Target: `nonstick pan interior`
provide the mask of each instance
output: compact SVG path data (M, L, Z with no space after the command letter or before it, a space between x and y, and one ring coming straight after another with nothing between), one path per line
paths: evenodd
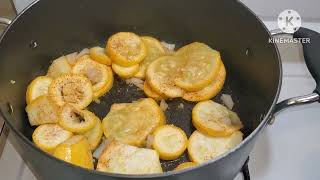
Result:
M253 103L255 99L259 99L258 95L251 91L246 91L238 80L233 75L226 65L227 73L227 77L223 89L216 97L211 100L223 104L220 98L222 93L231 95L235 104L233 110L238 113L244 125L242 132L244 133L245 137L251 133L259 123L254 117L262 117L263 113L258 110L263 109L263 101L256 101ZM88 108L89 110L93 112L102 120L109 111L112 104L117 103L125 103L134 101L142 98L146 98L146 96L142 90L132 84L127 84L125 80L115 75L115 77L112 89L104 96L99 98L100 103L92 102ZM191 121L191 115L192 109L196 103L187 101L180 98L174 98L176 99L165 100L169 107L165 112L167 124L173 124L183 129L187 135L189 137L195 129ZM162 166L164 171L169 171L174 169L175 167L183 162L189 161L187 153L186 152L176 160L166 161L161 161ZM27 120L27 114L23 110L22 115L25 120L23 123L23 132L32 142L32 134L35 128L30 126ZM35 77L41 75L45 75L50 62L46 62L47 65L39 66L40 70L30 73L31 79L24 85L23 89L26 89L26 85ZM4 108L9 110L11 108L9 104L6 104ZM14 84L11 86L19 86L19 84Z
M245 137L251 133L260 122L252 118L252 116L262 118L263 114L259 109L263 109L263 101L252 104L249 102L260 97L251 91L249 92L242 88L241 84L237 79L233 77L233 74L228 71L228 66L226 66L227 72L227 77L223 88L219 94L213 99L216 102L223 104L220 98L222 94L226 94L231 95L235 104L233 110L238 113L245 127L241 131L243 132ZM125 103L130 102L147 97L141 89L132 84L127 84L125 80L115 75L115 77L112 89L105 95L99 98L99 103L92 102L88 108L89 110L93 112L102 120L109 111L112 104L117 103ZM193 125L192 126L191 115L192 109L196 103L194 102L189 102L180 98L165 100L169 107L165 112L167 124L173 124L183 129L187 135L189 137L195 129ZM164 171L169 171L174 169L178 165L184 162L190 161L188 158L187 152L186 152L176 160L166 161L162 160L161 163ZM32 134L35 128L30 126L27 120L27 115L23 110L24 124L23 132L32 142ZM40 70L31 73L30 82L34 76L45 75L48 67L48 65L40 66ZM6 104L4 108L10 111L11 105ZM18 86L18 84L14 84L11 86ZM251 112L247 110L251 108Z
M113 87L105 96L101 97L99 103L92 103L89 107L89 109L102 119L103 119L108 112L112 104L117 103L122 103L131 102L137 100L141 98L147 98L143 91L134 85L128 84L122 79L116 76ZM192 124L191 119L191 115L192 109L196 103L186 101L180 98L176 98L178 99L165 100L169 107L165 112L167 124L173 124L183 129L187 135L189 137L195 129ZM235 103L234 110L239 113L240 111L239 104L239 100L232 90L230 81L233 80L228 76L227 80L223 89L213 100L216 102L222 103L220 99L221 94L228 94L232 95ZM162 166L165 171L173 170L176 166L183 162L190 161L188 158L187 152L186 152L176 160L166 161L161 161ZM244 122L245 126L242 130L246 136L248 134L252 131L252 127L247 125L248 123ZM235 86L233 91L237 91Z

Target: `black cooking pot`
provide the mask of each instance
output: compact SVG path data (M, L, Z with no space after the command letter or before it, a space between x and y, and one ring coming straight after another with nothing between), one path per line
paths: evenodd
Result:
M11 129L18 143L16 148L30 168L35 172L39 179L51 180L70 179L85 180L89 179L94 180L128 179L135 178L141 179L174 180L214 179L218 180L233 179L243 166L259 135L275 113L289 106L300 104L315 102L319 99L319 86L313 94L288 100L277 104L282 78L281 62L276 45L269 42L270 34L264 25L251 11L238 1L232 0L203 0L197 1L187 0L99 0L43 0L35 3L17 17L4 33L0 42L0 94L1 114ZM240 116L244 125L243 131L246 137L240 145L218 158L189 169L180 171L170 171L179 163L188 160L185 154L176 161L162 161L163 168L168 172L162 174L146 175L124 175L105 173L81 168L61 161L35 147L31 140L33 129L29 124L25 111L25 93L28 83L37 76L44 74L51 60L62 55L99 44L104 46L107 37L119 31L131 31L141 35L149 35L180 46L196 41L203 42L220 51L227 70L227 79L222 93L232 94L235 104L235 110ZM101 118L105 116L111 104L117 102L128 102L144 96L142 93L128 87L120 79L116 79L113 90L101 99L102 104L89 107ZM311 44L304 44L304 51L307 64L313 76L319 85L320 70L319 55L318 50L320 39L318 33L302 28L293 36L311 38ZM173 123L182 128L189 136L194 129L191 123L191 110L194 104L178 99L167 102L171 108L180 103L185 103L185 109L165 112L169 123Z

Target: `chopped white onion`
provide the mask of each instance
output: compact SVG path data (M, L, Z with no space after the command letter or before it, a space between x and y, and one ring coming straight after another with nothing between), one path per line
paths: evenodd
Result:
M89 49L88 48L84 48L84 49L80 51L78 55L76 56L76 60L77 59L84 55L89 54Z
M108 139L104 138L103 137L102 141L98 147L99 148L95 148L97 149L93 152L93 157L97 158L97 160L100 156L105 147L109 142Z
M132 84L139 88L141 90L143 90L144 82L143 80L136 78L131 78L124 80L127 82L125 83L131 85Z
M181 102L178 106L178 109L183 109L184 108L184 104L182 103Z
M91 66L87 67L86 75L90 81L94 84L95 84L101 81L102 77L101 72L94 67L95 66L91 67L89 67Z
M68 62L68 63L72 65L76 63L78 52L73 52L75 53L71 53L65 56Z
M164 99L162 99L160 103L160 107L163 112L167 110L168 109L168 105Z
M96 99L93 101L97 104L100 104L101 102L101 100L100 99Z
M146 140L146 144L145 147L151 149L152 147L153 142L154 140L154 136L152 135L148 135Z
M232 99L231 95L226 94L222 94L221 99L224 105L226 105L227 108L231 110L232 110L232 109L234 105L233 99Z
M161 44L170 51L174 51L175 47L175 44L171 44L164 41L162 41Z

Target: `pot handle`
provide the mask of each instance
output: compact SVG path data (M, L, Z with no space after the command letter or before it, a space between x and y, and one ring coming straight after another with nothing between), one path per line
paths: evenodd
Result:
M274 115L290 107L299 105L308 104L316 102L319 102L320 98L319 93L320 95L320 49L319 51L320 43L320 33L317 32L306 28L301 27L298 31L293 34L293 38L304 38L304 42L307 42L302 44L303 48L304 56L307 67L311 74L315 80L317 85L316 88L313 93L312 93L308 95L291 98L283 101L277 104L276 105L274 111ZM271 35L285 34L280 30L271 31ZM269 121L272 125L273 121L273 120Z
M320 54L319 50L320 46L320 35L318 32L305 28L300 28L297 32L293 34L294 39L295 38L309 38L309 42L311 43L304 43L303 46L304 57L306 62L306 64L311 74L315 80L317 84L317 86L315 92L319 94L320 92L320 65Z

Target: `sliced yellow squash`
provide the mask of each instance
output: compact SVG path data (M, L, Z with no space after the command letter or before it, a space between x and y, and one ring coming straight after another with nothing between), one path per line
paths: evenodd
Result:
M133 33L129 32L120 32L111 36L108 40L106 49L107 53L114 63L115 63L122 66L132 66L137 64L141 62L146 56L146 49L145 45L139 36Z
M191 135L189 139L188 150L189 157L193 162L198 163L202 163L218 157L219 156L227 152L242 142L243 138L243 134L239 131L234 132L234 133L229 136L223 137L214 137L206 135L198 131L194 131L192 135Z
M109 67L105 67L108 75L108 80L105 86L100 89L100 90L93 92L93 99L97 99L102 96L104 95L112 88L114 80L113 72L111 68L112 67L107 66Z
M210 84L215 78L218 73L222 61L221 60L220 53L217 51L212 49L208 46L202 43L195 42L185 46L181 48L176 52L176 56L179 56L187 60L185 66L181 70L181 75L175 80L175 84L180 87L188 91L197 91L202 89Z
M84 133L90 130L96 125L97 121L100 121L98 117L97 117L91 112L87 110L81 110L74 107L71 105L67 104L63 106L60 114L59 123L60 126L69 131L76 133Z
M80 74L83 75L89 79L90 79L92 85L93 93L93 97L94 99L99 98L95 95L99 95L102 89L103 91L105 87L106 87L113 78L113 75L108 71L110 71L109 67L99 63L89 58L85 58L85 59L78 60L76 64L74 65L72 69L72 73L76 74Z
M33 141L37 147L41 148L40 149L49 153L53 153L56 147L61 143L65 141L70 138L73 134L72 133L68 131L63 129L63 128L56 124L45 124L38 126L33 133L32 137Z
M109 139L115 139L119 141L127 144L142 147L145 143L145 141L148 135L153 132L155 128L163 124L163 115L161 110L159 106L153 99L149 98L145 98L131 103L127 103L113 104L109 112L103 120L103 128L105 136Z
M95 47L94 47L90 49L90 57L94 60L102 64L109 65L111 65L111 60L107 55L104 48L98 47L99 46Z
M183 163L178 165L174 170L180 170L187 169L191 167L197 166L197 163L193 162L185 162Z
M208 100L216 96L221 90L224 84L226 77L226 71L224 66L222 63L222 66L221 66L217 76L209 85L198 91L191 92L187 92L183 95L183 99L190 101L201 101Z
M52 81L52 78L45 76L39 76L32 81L27 88L26 96L26 100L27 104L29 104L35 99L40 96L48 94L48 89Z
M146 82L145 80L143 88L144 92L147 96L156 100L166 99L167 98L163 95L158 94L158 93L151 89L150 85L149 87L147 80Z
M84 136L80 135L76 135L67 140L59 145L58 145L53 154L53 156L62 160L81 167L89 169L93 169L94 167L93 160L88 141L87 140Z
M90 147L91 151L94 151L100 143L103 135L103 131L102 126L100 119L97 119L95 126L90 130L83 134L88 140Z
M140 67L138 72L135 75L135 77L142 79L144 79L145 78L146 70L150 63L157 59L158 58L165 55L166 53L165 49L159 41L159 40L149 36L143 36L141 38L145 45L146 46L147 54L143 61L140 63Z
M166 125L158 127L153 134L154 138L152 146L159 154L161 159L166 160L172 160L176 159L183 154L187 147L188 139L184 131L181 129L173 125Z
M40 96L27 105L26 110L30 124L33 126L44 124L53 123L58 123L59 117L59 106L56 105L48 96L44 95L42 96Z
M131 66L127 67L116 65L118 64L113 63L112 66L113 71L118 75L123 78L130 78L134 76L139 70L139 64L138 64Z
M49 87L49 91L48 95L57 105L62 106L67 103L71 104L78 108L82 109L86 107L91 103L93 96L92 84L91 83L89 79L82 75L76 74L68 74L60 76L58 78L54 79L54 80Z
M213 136L228 136L235 132L239 130L243 127L242 123L236 113L231 111L224 106L213 101L209 100L200 102L193 108L192 113L192 122L196 129L202 132L203 133Z
M160 94L163 94L169 98L182 97L184 93L183 89L175 85L175 80L180 74L179 69L184 66L185 62L183 58L176 56L163 56L154 61L148 66L146 74L146 80L153 90Z
M160 162L158 153L155 151L150 149L140 148L121 143L122 142L112 141L105 148L99 158L97 166L97 170L105 172L123 174L144 174L163 173L162 168Z

